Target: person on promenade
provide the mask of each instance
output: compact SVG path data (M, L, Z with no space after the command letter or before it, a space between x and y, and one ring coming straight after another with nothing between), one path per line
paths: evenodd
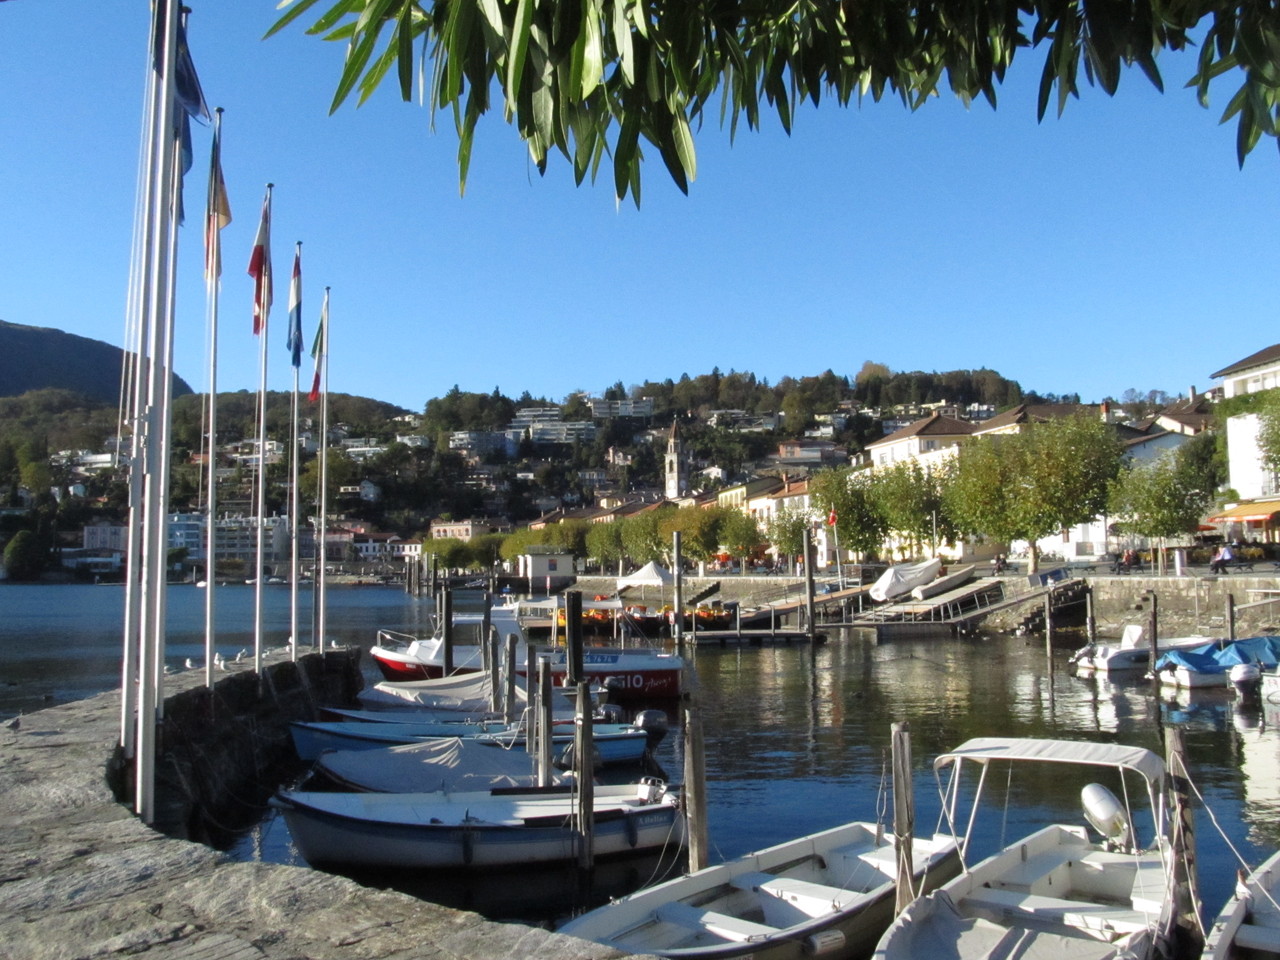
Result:
M1225 543L1219 547L1211 561L1210 566L1210 573L1223 574L1227 572L1227 565L1235 558L1230 544Z

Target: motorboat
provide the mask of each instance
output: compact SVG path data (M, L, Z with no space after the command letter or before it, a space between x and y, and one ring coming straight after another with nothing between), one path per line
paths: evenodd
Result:
M756 960L788 960L827 955L855 956L865 954L892 920L895 901L896 866L893 837L875 823L852 822L751 853L630 894L569 921L559 931L628 953L703 960L752 957ZM927 890L954 876L960 865L954 838L939 833L930 839L916 838L913 844L913 882Z
M305 761L315 761L325 750L371 750L401 744L419 743L444 738L485 739L504 746L525 748L527 728L523 723L509 724L500 722L454 723L389 723L292 721L290 731L298 757ZM655 730L631 724L593 723L593 748L603 764L640 763L655 737L660 738ZM573 742L574 727L561 725L552 729L552 747L561 748Z
M527 788L540 785L535 759L520 746L506 747L495 740L455 737L369 750L347 750L325 751L316 759L313 774L344 790L400 793L457 792L506 788ZM548 776L552 784L568 783L570 775L554 769Z
M1162 685L1184 689L1206 687L1227 687L1231 682L1231 669L1237 665L1255 664L1262 670L1275 670L1280 663L1280 636L1260 636L1246 639L1211 641L1199 646L1170 651L1157 659L1154 670Z
M1118 958L1145 960L1154 956L1157 931L1169 915L1170 884L1164 762L1149 750L1124 745L1040 739L977 738L935 760L946 819L956 828L964 769L975 766L981 771L973 802L976 814L989 770L994 762L1067 764L1109 771L1125 801L1099 782L1086 784L1081 793L1085 816L1097 838L1081 825L1050 824L1007 846L973 866L964 863L959 876L910 904L889 927L874 951L876 960L1018 957L1075 960ZM1153 826L1149 845L1143 845L1134 829L1129 800L1145 792ZM960 845L962 859L967 859L975 820L971 815ZM941 788L941 772L950 768L949 786ZM1127 781L1137 779L1142 788L1130 790Z
M1071 659L1077 673L1083 675L1106 675L1148 670L1150 663L1150 644L1145 638L1144 626L1138 624L1129 624L1125 628L1118 643L1114 642L1097 642L1088 644L1075 652ZM1174 650L1189 649L1217 642L1214 638L1197 635L1157 640L1157 651L1162 654Z
M573 826L578 799L570 785L540 788L462 792L403 793L279 791L271 802L282 812L299 853L310 865L349 868L414 869L464 869L505 868L573 860L578 854L579 837ZM638 784L593 787L593 855L610 857L684 845L684 818L674 793L661 781L647 777Z
M1241 960L1280 957L1280 852L1276 852L1253 871L1241 877L1231 898L1225 905L1208 933L1202 956L1204 960Z

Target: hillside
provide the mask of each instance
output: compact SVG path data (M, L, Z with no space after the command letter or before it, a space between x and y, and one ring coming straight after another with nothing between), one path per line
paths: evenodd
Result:
M0 397L15 397L32 391L51 389L72 391L93 400L114 405L118 402L120 376L124 350L106 343L53 329L16 324L0 320ZM192 393L190 386L179 377L174 376L174 396Z

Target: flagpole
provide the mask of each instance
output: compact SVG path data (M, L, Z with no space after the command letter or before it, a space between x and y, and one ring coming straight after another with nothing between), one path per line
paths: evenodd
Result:
M250 272L257 266L255 297L255 321L254 332L259 336L258 467L255 509L256 519L254 649L254 671L261 674L263 649L263 612L265 513L266 464L266 402L268 326L271 301L271 277L269 239L270 212L273 184L267 183L258 240L255 246Z
M320 490L319 499L320 560L316 586L318 597L318 648L321 653L326 651L327 621L327 542L328 438L329 404L328 369L330 288L326 286L316 345L316 379L313 385L321 390L322 409L321 426L319 486Z
M296 661L300 644L298 612L299 538L299 473L298 469L299 451L298 421L299 413L299 373L302 335L301 328L301 241L296 244L294 268L291 283L289 345L293 370L293 389L291 401L291 466L290 524L291 540L291 623L290 650L291 660Z
M216 556L217 552L217 369L218 327L221 263L221 244L220 231L231 219L220 166L222 108L217 108L214 123L206 217L206 257L205 274L209 315L209 365L207 475L205 577L205 683L210 688L214 685Z

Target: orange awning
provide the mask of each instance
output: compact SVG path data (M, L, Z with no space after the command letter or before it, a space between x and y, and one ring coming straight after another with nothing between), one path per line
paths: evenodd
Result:
M1267 501L1244 503L1238 504L1217 514L1210 518L1211 522L1240 521L1270 522L1280 511L1280 501Z

